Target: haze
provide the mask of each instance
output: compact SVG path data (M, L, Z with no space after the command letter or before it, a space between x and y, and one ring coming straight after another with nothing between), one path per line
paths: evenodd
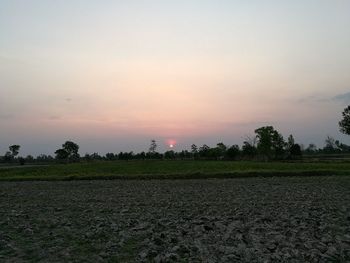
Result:
M21 155L46 153L51 154L66 140L73 140L81 146L81 153L92 152L147 151L151 139L157 140L160 150L164 150L168 140L176 141L175 149L187 149L192 143L213 145L221 141L227 144L241 144L245 135L253 134L255 128L271 124L286 137L292 133L300 144L315 143L321 147L326 136L330 135L348 144L350 139L338 132L338 123L342 111L350 102L350 0L243 1L224 0L218 1L189 0L111 1L32 1L0 0L0 154L5 153L9 144L21 144Z

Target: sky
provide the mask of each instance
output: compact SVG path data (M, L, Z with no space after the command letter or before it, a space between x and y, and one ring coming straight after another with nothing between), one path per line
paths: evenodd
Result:
M122 0L59 0L0 0L0 155L6 152L9 145L21 144L21 155L51 154L67 140L72 140L80 145L80 153L134 151L147 151L152 138L156 140L160 151L166 150L170 141L175 142L175 150L189 149L191 144L215 146L219 142L241 145L246 136L252 136L256 128L271 124L286 137L292 133L297 142L307 145L312 142L321 148L327 134L350 145L350 136L341 135L338 126L342 111L350 102L350 0L296 0L290 1L262 0Z

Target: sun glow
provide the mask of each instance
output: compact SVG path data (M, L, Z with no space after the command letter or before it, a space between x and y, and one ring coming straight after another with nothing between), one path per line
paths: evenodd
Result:
M176 144L176 141L172 139L168 139L170 140L167 140L167 144L169 147L170 148L174 148Z

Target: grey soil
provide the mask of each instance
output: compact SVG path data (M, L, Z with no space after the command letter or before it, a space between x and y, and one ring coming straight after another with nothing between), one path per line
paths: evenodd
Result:
M350 262L350 177L333 177L223 179L199 180L101 181L39 182L0 182L0 262L21 262L26 261L39 262L186 262Z

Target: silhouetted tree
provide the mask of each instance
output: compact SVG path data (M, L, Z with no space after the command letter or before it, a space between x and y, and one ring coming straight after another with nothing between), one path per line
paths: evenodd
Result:
M287 157L289 159L298 159L302 156L302 152L301 147L299 144L296 144L294 139L293 135L290 135L288 138L286 145Z
M54 161L54 158L53 157L49 155L42 154L38 156L37 156L36 160L37 162L41 162L45 163Z
M193 154L198 152L198 147L194 144L192 144L191 147L191 151Z
M67 151L69 159L74 161L80 158L78 151L79 151L79 145L71 141L66 141L62 146L63 149Z
M85 153L84 157L83 155L83 160L87 162L89 162L93 161L93 160L90 154L89 153Z
M157 145L155 140L151 140L150 149L149 147L149 152L154 153L156 152Z
M227 147L224 143L220 142L221 143L218 143L214 153L216 158L224 159L223 158L225 157L226 153Z
M295 141L293 135L289 135L288 139L287 140L287 150L290 150L293 146L295 143Z
M87 154L85 155L85 159L88 161L93 160L101 160L103 159L102 156L99 155L99 153L95 152L89 155L90 154ZM87 156L88 155L90 156Z
M111 160L116 160L117 157L112 153L107 153L105 156L107 160L113 161Z
M3 159L4 162L7 163L12 162L13 158L13 156L11 152L7 151L4 156Z
M9 149L13 158L17 156L19 152L20 146L21 145L13 145L9 146Z
M301 148L299 144L294 144L290 147L289 151L290 157L293 159L299 158L303 155L302 154Z
M195 159L198 157L198 148L194 143L193 145L192 143L191 148L192 157Z
M28 155L25 157L25 161L28 163L33 163L34 161L34 157L32 155Z
M258 141L257 148L258 152L268 160L272 158L281 158L284 152L285 143L283 139L283 136L271 126L266 126L255 130L256 136Z
M340 149L338 149L337 144L336 146L335 139L333 137L329 136L327 136L325 140L325 145L323 149L323 152L326 153L339 153L340 151Z
M252 143L248 141L244 141L243 143L242 150L242 155L245 157L250 159L253 158L257 155L257 148Z
M167 159L175 159L176 155L175 157L175 152L172 150L168 151L167 150L164 154L164 158Z
M144 151L135 155L135 159L140 159L145 160L146 158L146 154Z
M226 154L227 158L231 159L235 159L239 156L240 152L239 146L237 145L233 145L226 150Z
M118 155L118 159L121 160L129 160L133 159L134 155L133 152L120 152Z
M175 153L176 155L182 159L189 159L193 157L193 154L190 152L186 150L182 150L181 152L177 154Z
M317 152L317 146L315 144L311 143L311 145L310 143L306 149L305 149L304 153L309 154L313 154Z
M56 157L56 159L61 161L63 160L67 161L69 156L69 153L64 149L59 149L55 151Z
M19 157L18 160L20 165L24 165L26 161L26 159L22 157Z
M57 150L55 153L56 155L56 159L60 160L64 160L68 161L68 160L72 161L76 161L79 160L80 157L78 152L79 148L79 145L71 141L66 141L62 146L62 148Z
M338 141L340 140L336 140L335 143L337 147L341 152L346 152L344 153L350 152L350 146L342 143L340 142Z
M207 158L210 157L210 147L208 145L204 144L204 145L200 147L198 152L199 156L203 158Z
M350 104L347 108L346 107L342 113L343 118L342 119L339 123L340 131L345 134L350 135Z

